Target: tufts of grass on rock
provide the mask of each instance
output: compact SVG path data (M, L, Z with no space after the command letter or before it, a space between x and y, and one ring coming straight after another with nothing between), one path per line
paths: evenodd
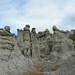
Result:
M59 68L59 64L56 62L54 62L50 64L52 71L54 71L58 69Z
M43 75L42 72L42 66L38 64L37 66L33 66L35 67L30 70L28 70L22 73L19 74L22 75Z

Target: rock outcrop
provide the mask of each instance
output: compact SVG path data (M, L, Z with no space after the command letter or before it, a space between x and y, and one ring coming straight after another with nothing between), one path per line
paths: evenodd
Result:
M0 75L14 75L12 74L17 75L19 75L18 72L19 74L22 69L24 69L22 70L30 68L32 65L33 67L33 62L31 62L31 59L27 59L23 54L22 56L21 49L19 47L18 43L16 39L16 35L14 38L13 34L12 34L5 29L7 29L6 26L4 31L2 28L2 32L0 29L1 34L0 32Z
M53 29L54 33L52 35L47 28L45 31L36 33L36 29L34 28L32 28L31 32L30 29L30 25L26 25L23 29L19 30L18 28L17 31L17 36L13 34L10 32L10 28L9 26L5 26L3 30L3 28L0 28L0 75L14 75L12 74L17 75L22 69L26 69L25 70L33 66L34 64L34 62L38 61L39 58L51 61L60 61L61 64L68 60L70 57L74 55L75 51L75 44L69 37L70 34L73 33L74 30L70 32L71 31L66 31L60 30L55 26L53 26Z

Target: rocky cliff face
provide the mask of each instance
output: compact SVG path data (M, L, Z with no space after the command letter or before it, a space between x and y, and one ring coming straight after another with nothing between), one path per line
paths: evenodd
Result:
M12 74L17 75L17 73L19 73L23 68L23 70L26 69L31 68L29 67L33 66L33 62L29 59L28 59L22 54L17 41L16 36L5 30L1 29L0 30L0 75L14 75Z
M69 38L69 35L72 33L68 31L58 30L56 26L53 26L53 30L54 32L52 35L47 28L45 31L36 33L36 29L34 28L32 28L31 33L29 27L31 26L27 25L22 29L24 30L21 30L17 29L17 36L16 36L10 32L10 28L9 26L5 26L3 30L3 28L0 29L0 75L13 75L11 74L17 75L18 72L23 69L27 69L33 66L34 64L34 62L38 61L39 58L44 59L51 61L59 61L61 64L68 60L70 57L74 55L75 51L75 45L73 41ZM72 32L73 34L73 31Z

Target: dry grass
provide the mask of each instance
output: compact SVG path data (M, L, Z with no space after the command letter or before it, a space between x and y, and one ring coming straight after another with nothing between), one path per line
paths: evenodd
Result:
M50 64L52 71L54 71L58 69L59 68L59 64L56 62L54 62Z
M42 72L42 66L40 65L38 65L36 66L30 70L23 72L25 73L20 73L20 75L43 75Z

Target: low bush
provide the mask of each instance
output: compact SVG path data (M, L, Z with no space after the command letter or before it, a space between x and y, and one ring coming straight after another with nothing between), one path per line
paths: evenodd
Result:
M70 34L69 37L71 39L74 41L75 41L75 34Z
M25 73L20 73L20 75L43 75L42 72L42 66L40 65L36 65L38 66L33 66L35 67L30 70L23 72Z
M59 64L56 62L54 62L50 64L52 71L54 71L58 69L59 68Z

